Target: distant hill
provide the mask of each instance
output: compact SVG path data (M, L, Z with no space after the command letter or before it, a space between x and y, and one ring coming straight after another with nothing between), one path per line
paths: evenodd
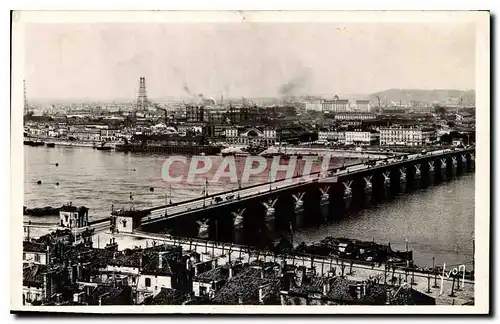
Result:
M382 104L386 102L390 104L392 101L397 102L401 101L404 104L410 101L425 102L427 103L435 101L444 103L447 99L459 100L462 95L462 103L465 105L475 104L475 90L468 90L466 91L450 89L436 90L403 89L402 89L391 89L371 94L369 98L373 103L377 103L377 95L380 99Z

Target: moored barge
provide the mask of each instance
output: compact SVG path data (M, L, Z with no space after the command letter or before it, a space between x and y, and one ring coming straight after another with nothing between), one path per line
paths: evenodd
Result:
M223 150L221 146L207 144L203 136L189 136L167 135L134 135L130 142L116 145L115 151L128 152L159 153L172 154L201 155L201 154L212 155L219 154Z

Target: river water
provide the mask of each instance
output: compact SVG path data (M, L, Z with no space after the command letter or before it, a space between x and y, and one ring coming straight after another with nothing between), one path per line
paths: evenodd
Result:
M138 209L162 205L168 200L175 202L201 196L205 187L206 179L212 180L222 157L210 157L213 162L212 170L202 177L197 177L194 182L167 183L161 175L165 156L101 151L83 147L32 147L24 146L25 177L24 182L24 205L29 208L49 206L58 207L70 201L75 205L90 207L89 215L91 220L108 217L112 206L118 208L132 204ZM354 238L364 240L374 240L379 243L390 242L394 249L404 250L408 240L408 248L414 251L415 262L422 266L431 266L433 256L437 264L471 264L472 248L472 233L474 229L474 174L471 173L448 182L399 197L356 213L331 224L326 224L318 228L301 229L294 234L295 243L304 241L308 243L319 241L327 236ZM238 183L223 177L217 182L209 182L207 189L210 194L239 187ZM250 177L248 185L269 180L268 167L264 172L254 177ZM333 157L330 161L331 167L358 162ZM187 174L187 168L173 164L171 176ZM30 217L35 222L57 223L57 217ZM244 164L244 158L235 158L239 176ZM303 163L299 159L297 169L300 174ZM320 163L313 165L313 171L319 170ZM278 174L278 179L285 176L284 172Z

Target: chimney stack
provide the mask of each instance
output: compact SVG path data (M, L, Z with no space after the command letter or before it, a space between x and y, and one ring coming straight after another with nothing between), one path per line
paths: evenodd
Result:
M163 256L161 252L159 252L158 255L158 268L161 268L159 269L163 268Z
M323 282L323 295L327 295L330 290L330 281L331 280L327 279Z

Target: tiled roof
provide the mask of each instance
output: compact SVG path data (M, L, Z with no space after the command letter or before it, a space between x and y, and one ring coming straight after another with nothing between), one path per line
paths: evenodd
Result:
M130 304L125 301L124 297L128 294L130 294L130 290L131 288L127 286L115 287L104 285L99 285L92 290L89 295L90 304L98 303L100 296L102 299L102 304L112 305L125 304Z
M361 283L356 281L340 278L336 278L330 282L330 290L327 294L328 298L339 302L355 304L376 305L381 305L385 304L386 300L386 294L385 290L382 285L376 284L369 285L367 288L366 295L358 299L355 295L350 294L349 290L349 286L359 284Z
M259 287L263 285L270 284L273 286L278 286L281 281L274 279L260 279L260 270L250 267L248 267L235 276L229 279L223 287L215 293L215 296L212 302L219 304L225 304L234 305L239 304L240 297L244 305L245 304L259 304Z
M189 295L181 291L174 289L165 288L161 288L161 291L149 302L146 303L149 305L181 305L189 299Z
M26 252L35 252L42 253L46 252L46 246L43 244L26 241L23 241L23 251Z
M229 276L229 269L224 267L217 267L215 268L197 275L193 280L194 281L205 281L209 282L214 281L219 281L227 279Z
M121 266L135 267L139 267L141 262L142 254L143 253L137 252L136 252L129 255L124 253L117 253L110 259L107 262L108 265Z
M163 258L161 268L159 265L159 260L158 256L156 257L151 257L149 262L145 265L144 269L141 272L141 274L149 275L170 276L174 274L173 269L172 271L171 263L174 263L175 261L167 259L168 258Z
M23 268L23 286L30 286L41 287L43 286L44 278L44 273L47 269L48 268L44 265L40 265L37 264L29 266Z
M60 208L60 211L69 212L75 212L77 211L77 207L76 206L64 205Z
M295 287L291 289L291 293L292 292L299 294L304 294L306 295L316 293L323 293L323 287L324 283L329 279L327 278L316 277L312 277L307 279L302 283L300 287Z

